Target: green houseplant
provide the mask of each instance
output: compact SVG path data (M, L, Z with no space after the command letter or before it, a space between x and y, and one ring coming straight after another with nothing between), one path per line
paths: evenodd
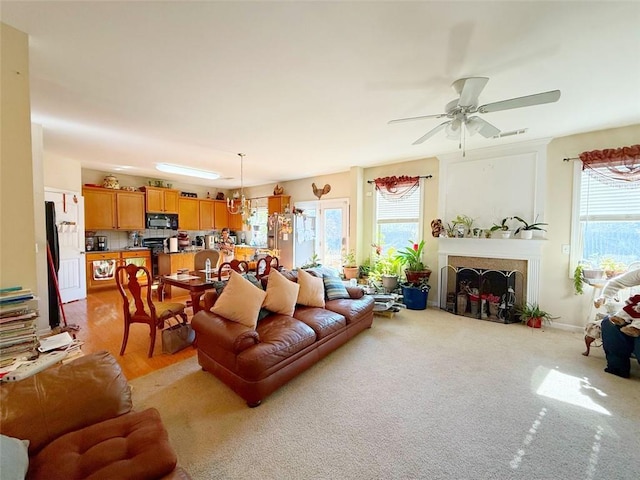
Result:
M549 313L541 309L537 303L526 303L523 305L516 307L516 313L520 316L521 322L533 328L539 328L545 323L549 324L554 319L559 317L554 317Z
M488 231L493 232L499 231L502 238L509 238L510 234L510 228L507 222L514 217L506 217L502 219L500 224L494 223L493 226Z
M359 269L356 260L355 251L353 250L348 251L343 253L342 261L343 271L345 279L358 278L359 274Z
M535 222L530 224L520 217L514 216L513 218L521 223L522 225L518 227L515 231L516 236L520 232L521 238L525 238L529 239L532 238L532 234L534 230L542 231L546 231L546 229L541 227L548 225L547 223Z
M397 286L398 281L401 271L401 262L394 247L388 247L385 252L378 255L374 262L372 264L370 272L370 278L376 282L381 282L384 288L390 291L394 290Z
M425 243L423 239L419 243L415 243L411 240L409 240L410 246L405 247L397 252L397 257L402 265L406 265L405 273L408 282L414 284L419 284L423 278L429 279L432 272L422 261L422 255Z

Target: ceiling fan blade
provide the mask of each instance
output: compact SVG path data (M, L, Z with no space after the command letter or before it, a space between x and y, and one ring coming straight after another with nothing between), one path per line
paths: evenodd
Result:
M435 118L440 118L448 116L445 112L440 114L427 115L423 116L411 117L396 119L388 121L388 124L400 123L404 122L424 119Z
M486 113L518 108L556 102L560 97L561 93L559 89L547 92L505 100L484 105L478 107L477 111L481 113Z
M434 128L418 139L414 142L413 141L413 145L417 145L422 143L443 129L451 122L449 121L442 123Z
M467 107L477 105L479 96L490 78L484 77L470 77L457 80L452 84L452 86L460 96L458 103L458 106Z
M477 116L473 116L468 119L466 123L467 129L470 135L474 135L475 133L479 133L486 138L489 138L499 134L500 130L499 129L483 119Z

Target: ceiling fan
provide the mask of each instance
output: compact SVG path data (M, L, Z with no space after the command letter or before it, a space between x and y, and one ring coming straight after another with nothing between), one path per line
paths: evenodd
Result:
M459 79L453 82L452 86L460 97L446 104L445 113L397 119L389 121L389 124L432 118L448 118L448 120L440 124L415 141L413 145L422 143L444 129L448 138L460 140L460 148L463 148L464 138L463 124L470 136L479 133L487 139L500 134L501 130L475 114L482 114L505 110L556 102L561 96L560 90L556 90L494 102L478 106L478 98L490 78L484 77L469 77Z

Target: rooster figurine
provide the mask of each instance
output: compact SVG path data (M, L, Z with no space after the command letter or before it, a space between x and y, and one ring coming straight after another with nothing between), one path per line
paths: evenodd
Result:
M332 187L328 184L324 184L326 185L321 189L317 188L316 184L312 182L312 187L314 195L319 199L324 195L330 192L331 188Z

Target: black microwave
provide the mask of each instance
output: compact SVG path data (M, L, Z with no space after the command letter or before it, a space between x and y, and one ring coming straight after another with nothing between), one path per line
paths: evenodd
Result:
M146 229L167 229L178 230L178 214L146 214Z

